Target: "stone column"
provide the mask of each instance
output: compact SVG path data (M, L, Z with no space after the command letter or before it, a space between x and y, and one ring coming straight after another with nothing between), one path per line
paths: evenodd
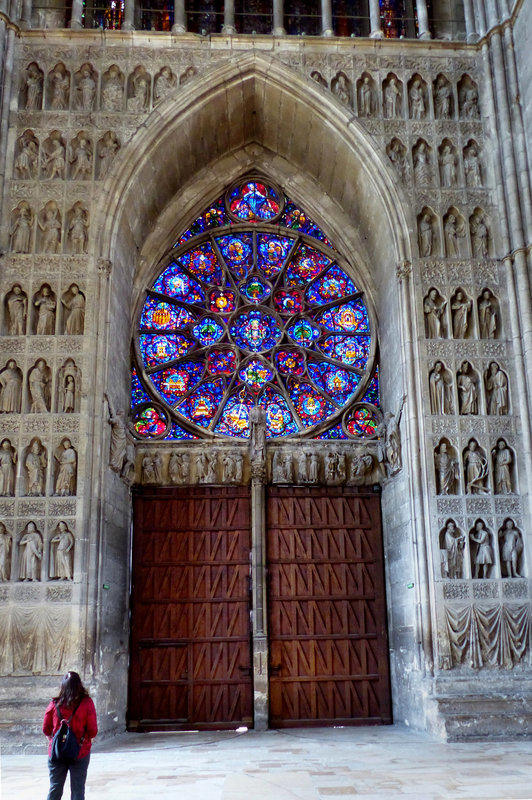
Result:
M332 19L332 0L321 0L321 35L325 37L330 37L334 35Z
M27 30L31 28L32 6L32 0L22 0L20 26L22 30Z
M135 0L125 0L124 9L124 19L122 24L121 29L127 31L131 31L135 29L135 9L136 5Z
M284 5L283 0L273 0L273 25L272 34L275 36L283 36L286 32L284 28Z
M185 0L174 0L174 24L172 27L172 32L180 34L185 33L187 29L186 27Z
M229 35L232 35L236 33L235 22L235 5L234 0L224 0L224 20L221 33Z
M429 26L427 5L425 0L416 0L416 9L418 21L418 39L430 39L431 37Z
M473 0L464 0L464 11L467 42L475 42L479 40L479 35L476 29L475 16L473 6Z
M383 38L383 33L381 28L380 7L379 0L369 0L370 28L370 38L378 39Z
M72 6L71 17L68 26L72 29L78 30L83 28L82 16L83 10L83 0L72 0Z

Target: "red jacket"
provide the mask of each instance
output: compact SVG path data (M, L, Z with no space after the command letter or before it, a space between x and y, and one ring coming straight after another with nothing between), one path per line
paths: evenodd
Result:
M96 713L93 701L90 697L85 697L75 712L69 725L81 744L78 760L90 754L92 740L96 735L98 731ZM52 740L53 736L60 726L60 721L53 701L51 701L46 710L43 723L43 732L49 739L49 744L48 755L50 758ZM60 706L60 711L63 718L67 720L69 719L75 706L70 708L66 706Z

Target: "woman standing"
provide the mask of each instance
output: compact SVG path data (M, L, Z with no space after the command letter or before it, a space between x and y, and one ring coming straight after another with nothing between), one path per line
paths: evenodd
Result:
M43 723L43 732L49 739L48 761L50 781L50 788L47 800L61 800L67 775L70 771L71 800L85 800L85 785L90 756L92 740L97 734L97 720L94 704L77 673L70 671L63 678L58 697L52 699L46 710ZM69 763L50 761L53 734L59 729L61 720L56 708L58 707L62 718L68 720L72 717L70 726L80 745L79 758Z

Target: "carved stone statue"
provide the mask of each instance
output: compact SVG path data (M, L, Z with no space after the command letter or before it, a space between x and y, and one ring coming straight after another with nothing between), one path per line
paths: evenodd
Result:
M453 213L449 213L446 218L444 224L445 250L447 257L452 258L457 258L460 254L458 239L459 236L463 238L465 234L463 226L458 224L456 217Z
M474 144L472 144L464 149L464 169L467 186L471 188L477 188L482 186L482 181L478 147Z
M346 459L344 453L341 452L336 454L336 481L341 484L345 483L346 477Z
M423 303L427 338L434 339L438 339L445 338L445 332L443 324L443 317L446 306L446 302L439 294L436 288L431 288Z
M26 201L21 201L13 211L11 216L10 237L10 247L12 252L26 254L30 253L34 219L34 212Z
M93 156L90 139L81 134L71 143L71 176L73 180L81 179L82 180L90 180L92 176Z
M296 457L297 484L304 484L308 482L307 461L307 455L304 450L300 450Z
M272 482L276 484L290 484L292 481L292 457L290 453L284 453L279 449L275 449L272 462Z
M96 81L93 75L92 69L89 64L85 64L80 68L77 86L76 106L78 110L85 112L89 112L93 111L96 94Z
M172 72L169 67L164 66L155 80L154 87L154 99L156 103L164 99L171 94L177 86L177 81L176 77Z
M179 84L182 86L189 81L194 78L197 73L197 69L193 66L189 65L180 76L179 80Z
M489 575L490 566L494 563L494 556L490 534L486 528L483 521L479 520L475 524L474 530L470 532L470 540L476 544L476 551L473 556L474 572L473 577L476 579L481 578L486 579Z
M131 93L127 100L127 111L139 113L149 108L150 90L150 77L144 69L141 67L136 69L130 79Z
M153 453L148 451L143 454L141 465L141 480L143 484L151 484L156 483L156 473Z
M418 224L419 249L421 257L429 257L433 255L434 241L434 234L431 214L424 212L421 217Z
M70 217L68 225L67 237L70 247L70 251L74 254L82 254L87 252L88 220L88 213L80 202L74 204L69 214Z
M413 81L409 90L410 112L411 118L417 120L424 119L426 115L426 107L422 82L417 76Z
M445 188L450 188L456 186L457 182L457 160L456 155L449 143L446 143L443 147L440 156L440 163L441 185Z
M34 367L29 371L28 381L29 391L31 402L30 413L47 413L50 409L50 396L51 372L44 359L38 359Z
M500 416L508 414L508 381L505 374L496 362L491 362L485 379L488 401L488 415Z
M109 397L105 395L109 411L109 416L108 420L111 426L110 452L109 457L109 465L112 470L118 474L122 475L126 466L128 436L126 424L124 418L124 412L120 410L116 412Z
M442 568L442 577L449 579L459 579L463 578L463 556L465 544L465 536L458 530L453 520L449 520L446 525L443 535Z
M485 289L482 293L478 306L480 334L480 337L484 339L492 339L496 338L498 324L497 315L497 306L493 295L489 289Z
M436 470L437 482L437 493L440 495L453 495L457 494L458 481L459 473L457 460L449 453L446 442L441 442L439 448L434 457Z
M42 157L44 176L50 179L64 179L65 175L66 158L65 153L66 149L60 134L58 131L53 131L45 144Z
M43 496L45 492L45 478L47 462L47 455L46 450L42 445L40 439L34 438L30 443L28 450L25 457L24 466L26 473L26 496Z
M374 92L370 77L366 74L360 82L358 94L358 112L360 117L371 117L374 112Z
M43 75L37 64L33 63L28 66L24 76L25 111L39 111L42 107L43 83Z
M406 149L396 137L390 143L387 149L387 153L390 160L397 172L401 181L405 182L406 172Z
M22 180L30 180L36 178L37 173L38 155L38 143L30 131L26 131L18 141L18 153L16 157L14 167L16 176Z
M308 470L308 483L315 484L319 483L319 465L320 463L318 453L312 452L307 460Z
M180 453L173 451L170 456L168 466L168 470L170 481L175 484L183 484L189 482L190 466L190 457L189 453L185 451Z
M17 459L16 449L11 445L11 441L6 438L0 444L0 496L14 496L15 492L15 470Z
M6 302L8 318L8 334L14 336L24 335L26 331L27 309L27 296L19 284L15 284L12 289L8 294L6 298Z
M352 105L351 92L351 84L344 72L338 72L331 82L331 89L333 94L344 104L350 106Z
M463 84L460 94L462 117L468 120L472 120L479 119L478 92L476 85L471 81Z
M120 148L120 144L116 135L109 130L102 138L99 143L99 149L98 153L99 161L99 179L103 180L107 175L117 153Z
M10 581L11 569L12 536L8 532L3 522L0 521L0 581Z
M20 413L21 409L22 393L22 374L15 360L11 359L7 363L6 367L0 373L0 413Z
M60 252L61 246L61 236L62 224L59 210L55 201L50 201L41 212L38 218L38 223L39 227L42 232L41 245L42 252L52 254L56 254Z
M422 186L427 186L431 185L433 181L433 177L430 153L427 145L425 141L421 140L416 146L413 151L414 178L417 185Z
M496 494L513 494L512 477L511 473L513 458L512 453L505 440L501 438L497 441L497 445L492 451L494 474L495 490Z
M75 410L75 383L73 375L67 375L64 384L62 394L63 395L62 400L61 411L64 413L73 413Z
M55 490L55 495L60 496L72 496L76 494L77 454L68 438L64 438L61 444L55 452L54 456L56 463Z
M153 467L155 478L155 482L159 485L163 484L162 471L163 466L162 461L162 456L159 450L156 450L153 454Z
M19 543L19 579L22 581L41 581L41 566L43 550L42 538L36 527L35 523L30 520L27 524Z
M475 213L470 219L471 241L472 242L473 256L481 258L488 258L489 254L489 231L483 215L480 213Z
M475 415L479 413L478 398L478 385L475 373L468 362L462 362L457 378L457 384L459 400L459 413L463 415Z
M521 577L520 573L518 569L520 557L523 550L523 543L521 534L515 526L513 521L509 518L504 521L502 528L498 531L501 563L505 566L506 577L511 578L516 578Z
M487 460L475 440L471 438L464 453L464 466L466 485L466 494L480 494L487 493L486 485L488 474L488 465Z
M398 473L402 467L401 448L401 441L399 425L406 397L404 394L399 409L396 415L389 411L384 413L385 439L385 453L390 475L394 475Z
M355 486L364 485L368 482L374 469L374 460L372 454L365 448L358 448L353 451L351 461L351 465L349 477L349 482Z
M461 289L458 289L455 296L451 301L451 307L453 327L453 335L455 339L465 339L467 334L469 323L469 318L472 307L472 300L467 297Z
M102 104L102 110L114 112L122 110L123 104L123 77L117 65L112 65L103 77Z
M53 335L55 332L56 302L55 297L48 284L43 284L40 290L34 298L33 304L37 311L36 335Z
M81 384L81 373L73 360L68 358L58 372L58 401L57 406L59 411L63 413L75 413L78 409L78 394Z
M327 82L320 72L317 70L313 70L310 74L310 78L321 86L325 87L323 88L328 88L328 86Z
M65 580L73 580L73 572L74 538L68 527L64 521L60 521L56 528L56 532L50 542L50 554L49 577L52 579Z
M209 484L217 484L217 453L210 453L203 449L196 457L196 472L200 483Z
M333 484L336 480L336 454L330 451L326 454L325 461L325 480L327 484Z
M452 118L452 89L449 83L443 75L441 75L436 79L434 91L434 103L435 115L437 119L448 120Z
M400 85L396 77L392 75L385 86L383 91L384 99L384 113L386 118L391 119L395 119L401 117L401 90Z
M82 335L84 331L85 307L85 299L79 288L76 284L72 284L67 292L63 296L62 303L65 308L65 333L69 335Z
M62 64L58 64L50 74L48 79L50 90L50 101L49 106L51 110L58 111L63 111L68 110L69 102L70 80L70 73L66 71Z

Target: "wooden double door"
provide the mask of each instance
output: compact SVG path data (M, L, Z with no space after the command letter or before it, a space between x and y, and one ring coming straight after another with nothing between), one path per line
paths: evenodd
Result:
M270 727L314 725L387 723L391 721L384 582L379 497L343 488L270 487L266 499L266 533L267 567L251 575L251 500L247 487L197 487L144 490L135 496L132 577L130 671L128 714L128 728L138 730L231 728L253 724L254 691L253 662L254 635L251 602L251 580L259 581L268 604L269 718Z

